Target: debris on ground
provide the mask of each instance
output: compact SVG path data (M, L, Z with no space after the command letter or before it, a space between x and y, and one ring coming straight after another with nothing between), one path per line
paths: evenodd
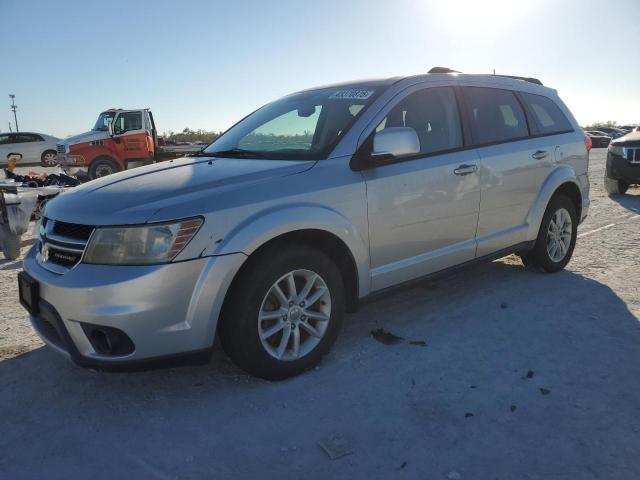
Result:
M465 418L469 418L474 416L474 414L470 412L468 412L464 414Z
M525 376L521 377L522 380L531 379L534 377L535 372L531 370L528 370Z
M508 308L508 304L504 302L500 304L500 308L503 309L504 309Z
M409 341L410 346L411 345L420 346L427 346L426 341L422 340L416 340L412 341Z
M324 452L328 455L331 460L337 459L354 453L354 452L345 438L341 435L333 435L317 443Z
M446 478L449 480L459 480L462 478L461 474L456 471L451 471L447 473Z
M551 390L546 388L540 388L540 393L543 395L547 395L551 393Z
M404 469L407 465L407 462L405 461L397 468L396 469L396 470L400 470Z
M516 405L511 405L510 410L512 412L516 412L514 411L518 408L517 407Z
M391 333L386 331L382 328L370 331L373 338L379 342L385 345L390 345L397 344L403 342L404 338L395 335Z

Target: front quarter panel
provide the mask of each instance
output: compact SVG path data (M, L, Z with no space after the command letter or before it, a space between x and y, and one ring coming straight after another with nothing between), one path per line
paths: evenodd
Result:
M283 234L306 229L323 230L337 237L348 247L355 262L358 272L359 295L364 297L370 290L367 211L365 185L360 173L351 171L348 165L349 157L342 157L318 162L312 169L289 177L275 179L260 186L259 193L255 188L241 189L230 192L217 202L218 208L204 215L205 221L202 230L179 256L178 260L202 256L211 256L238 253L250 255L267 242Z

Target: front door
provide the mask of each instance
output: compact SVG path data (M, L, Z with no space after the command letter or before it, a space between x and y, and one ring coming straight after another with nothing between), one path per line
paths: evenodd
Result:
M149 154L147 146L147 135L143 120L143 111L120 112L114 121L113 129L114 133L115 148L119 158L122 162L124 167L128 169L128 163L133 162L137 165L144 161L148 158Z
M385 113L376 131L389 127L410 127L416 130L420 143L420 155L364 171L367 191L373 291L412 279L473 259L475 254L475 237L480 199L480 190L478 178L478 159L475 151L463 150L463 137L454 90L450 87L413 87Z

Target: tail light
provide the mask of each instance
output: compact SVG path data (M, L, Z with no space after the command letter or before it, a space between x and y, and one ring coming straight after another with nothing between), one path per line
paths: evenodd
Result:
M584 141L586 148L589 153L592 148L592 140L589 136L585 136Z

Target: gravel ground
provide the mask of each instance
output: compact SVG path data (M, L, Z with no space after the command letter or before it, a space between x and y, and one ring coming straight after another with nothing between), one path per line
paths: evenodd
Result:
M640 479L640 416L640 326L640 188L623 197L610 200L603 192L604 149L591 152L592 205L589 218L581 227L573 259L564 273L545 275L525 269L514 255L435 282L426 282L366 304L357 314L348 315L337 345L317 370L284 382L270 383L245 376L217 350L210 365L119 374L80 369L41 344L18 303L14 278L22 263L0 260L0 351L5 360L0 362L0 469L3 478L139 478L162 479L225 478L309 478L616 479ZM374 341L369 332L382 327L406 340L390 346ZM332 460L320 444L331 453L346 455Z

